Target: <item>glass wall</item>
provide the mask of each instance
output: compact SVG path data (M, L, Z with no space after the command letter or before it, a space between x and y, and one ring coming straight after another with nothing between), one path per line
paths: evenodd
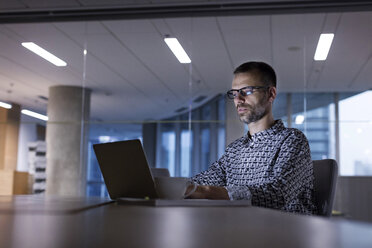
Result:
M220 95L209 101L199 108L193 110L191 114L191 121L188 120L189 114L185 113L175 117L174 119L163 120L158 126L158 137L160 137L159 143L163 145L157 147L157 162L156 167L161 168L167 168L170 172L171 176L176 176L189 177L208 168L211 162L216 161L225 148L225 138L224 134L225 130L225 99L224 95Z
M371 141L372 135L372 109L371 107L372 91L370 90L350 97L348 97L340 101L339 106L340 130L340 164L342 165L340 169L340 174L347 176L372 176L372 145Z
M34 173L28 162L28 143L44 139L47 127L67 127L54 141L70 138L78 157L73 163L88 195L107 196L92 147L96 143L130 139L144 139L142 127L146 123L154 123L153 145L155 166L169 169L172 176L191 176L205 169L223 154L227 135L226 106L223 94L231 87L232 71L243 62L254 60L267 62L273 66L278 76L278 94L274 104L274 115L276 119L282 119L286 126L301 129L309 140L313 159L333 158L338 161L341 175L371 175L371 147L369 143L372 117L370 112L372 67L371 61L372 12L360 12L250 15L159 18L147 18L131 20L101 20L64 22L0 24L0 101L18 104L21 109L28 110L53 117L52 102L56 99L49 93L52 86L70 86L91 90L89 102L82 93L82 104L70 108L73 97L67 97L56 106L62 106L65 111L57 121L39 121L20 118L20 131L17 169ZM27 49L21 43L31 41L66 61L67 66L55 66ZM321 33L333 33L334 37L327 59L322 61L314 60L314 54ZM164 37L176 37L191 59L191 63L180 63L165 43ZM79 109L81 116L73 120L63 118L74 114ZM51 149L56 148L49 144L45 145ZM9 122L3 119L2 124Z
M99 165L93 150L93 145L95 144L112 142L126 140L138 139L142 140L142 125L138 124L111 124L98 122L96 123L92 123L90 124L88 148L87 175L87 181L86 196L96 196L107 197L108 193L100 170Z

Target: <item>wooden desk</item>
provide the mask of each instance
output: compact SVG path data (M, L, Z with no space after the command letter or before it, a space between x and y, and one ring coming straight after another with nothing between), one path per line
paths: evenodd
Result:
M145 207L116 205L115 203L107 204L107 199L87 198L88 199L49 198L43 201L41 198L17 197L10 198L0 197L0 247L103 247L160 247L164 248L215 247L311 247L317 248L328 247L372 247L372 225L348 221L296 215L273 210L253 207ZM33 202L32 211L27 206L26 202ZM43 211L35 211L38 207Z

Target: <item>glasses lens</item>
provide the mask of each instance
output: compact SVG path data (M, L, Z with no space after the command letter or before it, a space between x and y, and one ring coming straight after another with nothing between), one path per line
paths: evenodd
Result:
M234 99L236 94L234 91L231 90L227 92L227 97L230 99Z

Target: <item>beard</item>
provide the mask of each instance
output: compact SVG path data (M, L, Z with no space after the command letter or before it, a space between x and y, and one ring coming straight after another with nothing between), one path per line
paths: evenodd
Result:
M265 99L262 99L259 103L253 106L246 104L238 104L237 108L238 107L239 107L247 108L247 111L243 113L240 113L239 116L241 121L247 124L249 124L253 122L256 122L261 119L267 114L269 110L268 109L265 105L266 102Z

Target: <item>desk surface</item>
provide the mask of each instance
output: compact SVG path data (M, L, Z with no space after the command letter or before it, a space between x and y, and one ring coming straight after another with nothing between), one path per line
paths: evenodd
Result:
M114 203L102 205L103 200L89 198L85 199L54 198L54 205L49 202L52 198L44 201L39 198L27 197L0 197L0 247L145 247L160 247L164 248L187 247L316 247L372 247L372 225L342 220L332 220L323 218L290 214L268 209L253 207L165 207L131 206L118 205ZM28 208L26 202L33 202L33 208L48 209L48 211L21 211ZM53 207L59 211L52 211Z

